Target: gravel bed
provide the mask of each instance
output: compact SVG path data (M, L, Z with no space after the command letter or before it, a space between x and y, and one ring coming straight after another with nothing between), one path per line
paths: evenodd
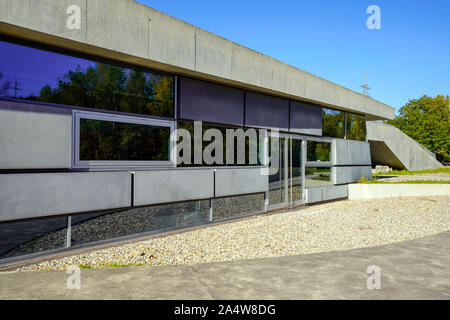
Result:
M257 216L242 220L124 245L85 253L48 261L20 268L16 271L64 270L71 265L87 265L93 268L104 267L110 264L126 265L131 264L144 264L152 266L182 264L193 264L314 253L375 246L432 235L450 229L450 196L428 196L426 197L401 197L397 198L350 201L346 200L317 205L288 212Z

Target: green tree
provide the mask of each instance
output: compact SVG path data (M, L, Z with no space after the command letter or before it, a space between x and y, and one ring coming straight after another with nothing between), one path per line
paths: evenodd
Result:
M450 116L449 112L450 96L438 95L435 97L430 97L425 95L418 99L412 99L400 109L394 119L386 122L395 126L415 140L437 155L437 159L442 162L450 162Z

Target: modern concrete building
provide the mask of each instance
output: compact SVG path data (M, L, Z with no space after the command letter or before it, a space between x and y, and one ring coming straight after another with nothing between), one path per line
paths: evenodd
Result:
M277 208L347 197L347 184L358 181L362 176L371 177L371 151L366 132L366 120L392 119L395 111L392 107L227 40L130 0L1 0L0 5L0 162L0 264L86 246L94 246L110 241L264 212ZM209 163L195 154L180 153L173 132L185 128L195 140L205 145L211 140L201 134L210 127L226 134L227 129L254 129L258 136L255 149L247 141L243 163L233 155L222 162ZM277 157L279 170L264 174ZM251 150L257 150L257 162L250 162ZM225 141L228 152L235 139ZM194 121L203 121L199 132ZM180 163L180 157L194 161Z

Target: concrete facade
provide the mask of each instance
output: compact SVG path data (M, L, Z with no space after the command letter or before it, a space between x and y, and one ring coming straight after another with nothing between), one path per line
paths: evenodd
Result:
M442 167L442 164L437 160L435 155L413 139L395 127L391 125L379 122L371 121L367 121L367 137L371 146L372 162L373 165L379 164L383 165L387 165L397 169L418 170L432 169Z
M66 109L41 106L38 108L30 104L5 101L0 101L0 169L32 169L63 168L67 169L71 167L72 131L72 118L71 111Z
M360 141L347 140L341 139L333 139L331 147L332 157L332 165L336 166L361 165L371 165L371 158L370 147L369 143Z
M369 180L372 179L372 173L371 166L348 166L344 167L335 167L332 171L332 184L346 184L355 182L359 181L360 178L364 177Z
M203 30L131 0L91 0L87 1L19 0L5 0L0 3L0 25L3 33L40 42L123 61L170 72L175 72L290 98L302 100L336 108L365 114L368 119L392 119L395 109L369 97L345 88ZM81 10L81 28L72 30L67 28L66 23L68 16L66 10L69 5L78 5Z
M131 181L129 172L66 172L62 173L4 174L0 174L0 221L12 220L65 214L127 207L131 207Z
M212 169L194 169L190 170L166 170L144 171L136 171L134 174L134 203L136 206L160 203L210 198L214 197L214 173Z
M343 198L347 198L348 194L348 190L347 185L341 185L339 186L330 186L318 187L306 189L306 203L312 203L326 201L330 200Z
M268 191L268 176L261 174L261 168L255 168L248 169L244 168L240 169L223 168L225 169L217 168L215 174L215 196L218 197L226 196L243 194L264 192Z

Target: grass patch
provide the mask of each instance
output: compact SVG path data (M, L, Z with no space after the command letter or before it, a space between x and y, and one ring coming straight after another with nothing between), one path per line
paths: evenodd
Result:
M438 202L436 200L424 198L419 198L420 200L424 200L432 202Z
M395 171L374 173L373 175L377 176L382 175L380 176L389 175L411 175L421 173L449 173L450 175L450 168L446 167L442 168L441 168L422 170L413 171L403 170Z
M95 267L102 268L120 268L129 267L144 266L147 264L143 263L130 263L126 264L116 263L105 263L107 264L102 264ZM80 264L79 267L81 269L91 269L94 267L90 264Z
M120 268L129 267L144 266L147 264L143 263L130 263L126 264L116 263L109 263L105 265L104 266L104 267L111 268Z
M365 182L360 181L359 183L368 184L450 184L450 181L434 180L414 180L396 181L394 182L382 181L375 179L376 180L368 181L363 181Z

